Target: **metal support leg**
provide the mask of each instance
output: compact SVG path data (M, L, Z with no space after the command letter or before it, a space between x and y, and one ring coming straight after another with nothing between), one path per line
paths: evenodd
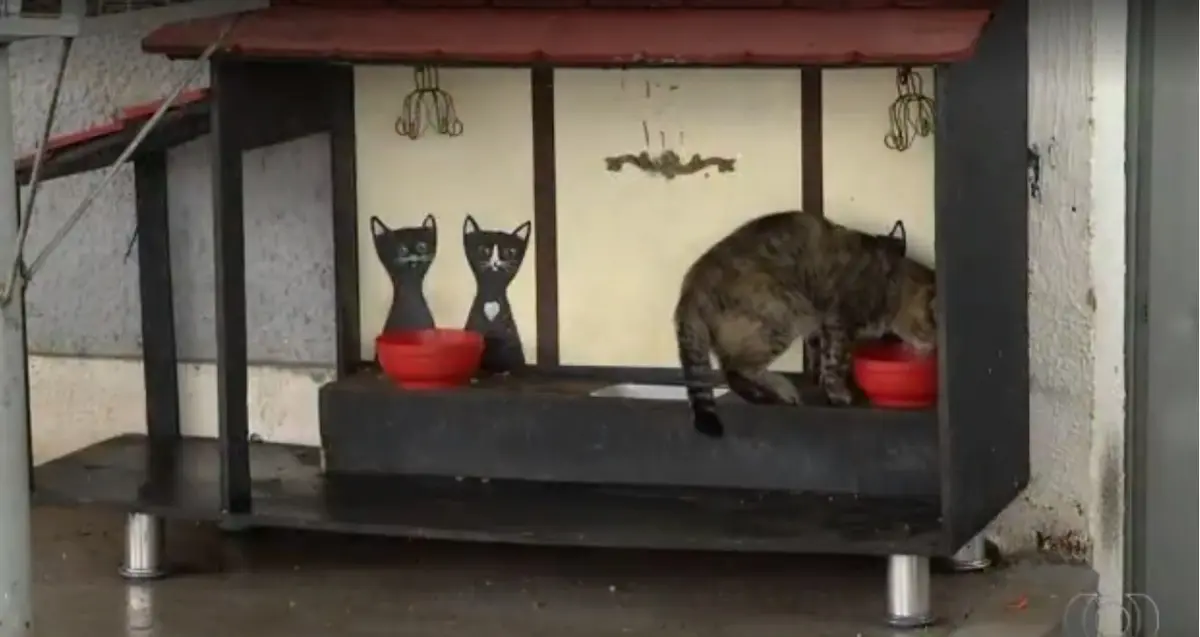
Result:
M904 629L925 627L935 623L931 608L930 589L930 563L927 557L908 555L893 555L888 558L888 612L887 621L892 627Z
M0 580L3 584L3 594L0 606L0 637L24 637L32 634L31 581L31 524L27 418L28 390L26 379L27 364L24 322L23 286L18 283L8 304L0 308ZM0 164L8 172L6 178L0 179L0 269L6 273L14 258L18 232L17 190L14 169L9 50L7 45L0 45Z
M982 533L973 538L951 557L949 563L952 570L959 572L968 572L981 571L990 567L992 563L987 553L987 541Z
M136 580L153 579L165 574L162 562L164 533L162 518L144 513L132 513L127 515L124 564L120 567L119 572L125 578Z

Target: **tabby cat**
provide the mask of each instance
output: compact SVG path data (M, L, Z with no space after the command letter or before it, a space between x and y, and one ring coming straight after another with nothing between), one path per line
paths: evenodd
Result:
M725 430L716 410L710 354L714 352L730 390L748 402L763 404L800 404L800 390L785 376L767 369L798 338L819 337L818 383L830 405L847 405L853 400L849 377L851 348L855 340L891 332L914 348L929 352L937 341L934 271L904 256L904 244L893 237L867 234L800 211L785 211L763 215L744 224L703 253L685 274L674 317L680 358L695 429L708 436L721 437Z

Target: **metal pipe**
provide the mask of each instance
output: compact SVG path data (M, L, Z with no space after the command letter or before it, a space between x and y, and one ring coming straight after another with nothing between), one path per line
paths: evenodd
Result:
M927 557L908 555L893 555L888 558L888 610L887 623L892 627L904 629L926 627L935 622L931 609L930 588L930 563Z
M159 517L143 513L130 513L127 517L125 539L125 553L124 562L118 571L122 576L129 579L140 580L157 578L165 574L162 564L163 544L163 521Z
M23 210L20 215L15 251L17 255L23 255L41 183L41 174L58 108L66 70L73 44L73 38L64 38L48 108L33 160ZM16 296L17 277L25 274L21 271L25 264L22 258L13 260L4 292L4 296L0 298L0 302L7 302Z
M185 76L174 87L107 170L100 182L94 185L80 202L64 224L47 241L40 252L27 263L26 272L20 272L15 261L9 275L9 283L0 296L0 303L6 302L5 295L10 297L17 278L29 279L41 268L44 262L80 220L100 194L115 177L125 162L129 160L146 138L152 132L194 77L204 69L207 62L221 45L239 20L240 14L232 17L218 35L192 64ZM32 217L21 221L26 225L32 222Z
M14 301L0 308L0 637L26 637L32 633L30 472L28 450L27 408L28 404L24 304L19 300L23 290L15 290ZM0 182L0 263L10 263L15 257L18 224L17 191L14 175L14 154L12 104L12 88L10 82L10 54L8 45L0 46L0 165L5 166L9 176Z
M952 570L959 572L969 572L985 570L991 566L991 560L987 554L987 544L986 539L982 533L970 540L951 557L949 563Z

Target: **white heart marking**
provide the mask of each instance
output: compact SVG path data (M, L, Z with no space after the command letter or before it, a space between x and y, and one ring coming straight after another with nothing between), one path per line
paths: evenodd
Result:
M484 314L489 321L493 321L500 311L500 303L493 301L484 303L483 310Z

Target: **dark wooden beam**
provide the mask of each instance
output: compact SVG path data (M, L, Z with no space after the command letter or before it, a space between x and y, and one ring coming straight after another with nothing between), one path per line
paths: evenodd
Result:
M180 435L179 393L170 250L168 196L168 175L166 150L152 153L144 153L134 160L141 324L147 427L151 439L175 438Z
M176 484L172 471L176 458L177 443L181 435L180 404L169 233L168 182L167 149L138 153L133 161L135 185L143 366L147 432L150 443L145 448L147 473L140 490L144 496L159 499L173 497Z
M947 530L944 551L955 551L977 534L1017 496L1029 481L1028 244L1027 119L1028 115L1027 0L1007 0L980 39L976 56L968 61L936 68L935 203L935 244L940 342L939 440L943 518ZM980 290L986 290L988 303L979 304Z
M322 65L309 62L292 63L280 62L253 62L241 60L232 60L224 63L239 65L239 73L248 93L254 96L241 102L239 119L233 123L243 151L277 144L330 130L331 94L323 80L326 70Z
M801 70L801 172L802 210L810 214L824 216L824 187L823 124L824 119L823 98L823 72L821 68L814 67ZM820 356L820 340L815 334L804 341L803 360L805 374L814 385L817 380L815 372Z
M554 109L554 70L549 67L535 67L531 72L531 86L533 145L534 235L536 267L537 366L556 366L560 363L557 237L557 208Z
M823 93L822 68L805 68L801 73L801 155L802 209L811 214L824 215L823 166Z
M245 120L245 110L253 98L252 87L239 64L228 62L214 62L211 66L212 132L211 143L215 288L215 312L217 355L217 388L221 470L221 509L226 514L249 513L252 505L249 442L246 282L243 189L243 140L240 133L253 125Z
M347 377L357 369L361 361L361 330L358 251L357 158L354 80L352 67L329 67L326 91L329 97L329 105L333 241L337 371L340 378Z

